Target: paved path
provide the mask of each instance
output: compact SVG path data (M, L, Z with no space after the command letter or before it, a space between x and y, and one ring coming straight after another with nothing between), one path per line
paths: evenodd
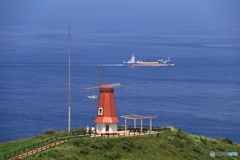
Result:
M8 160L15 160L28 156L36 153L47 149L60 144L67 142L69 140L64 140L62 141L58 141L47 145L43 147L38 148L34 150L28 152L17 156L10 159Z

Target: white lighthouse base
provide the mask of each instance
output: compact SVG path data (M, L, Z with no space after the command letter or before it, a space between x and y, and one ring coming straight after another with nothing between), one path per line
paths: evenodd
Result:
M117 123L96 123L96 133L102 134L103 133L117 133Z

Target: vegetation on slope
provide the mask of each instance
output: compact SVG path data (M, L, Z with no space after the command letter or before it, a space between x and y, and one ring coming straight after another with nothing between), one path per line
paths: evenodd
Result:
M55 132L54 134L43 135L40 135L29 138L25 138L14 141L7 142L1 143L0 144L0 157L11 152L13 152L26 147L42 142L50 139L55 137L59 137L62 136L67 135L67 131L63 131L59 132ZM48 142L42 144L43 146L47 144ZM36 148L29 148L30 150Z
M46 160L44 159L53 160L57 159L60 160L64 160L68 159L75 160L81 159L92 160L90 159L99 160L108 160L118 159L131 160L135 159L139 160L178 159L213 159L210 156L210 151L221 152L236 152L240 153L240 145L232 143L229 139L213 139L201 136L190 135L190 134L174 130L175 131L165 131L158 134L147 135L127 137L109 138L96 137L94 138L87 138L89 137L73 139L68 142L55 147L24 158L22 159L31 160ZM235 157L230 157L218 156L217 159L239 159L239 156Z

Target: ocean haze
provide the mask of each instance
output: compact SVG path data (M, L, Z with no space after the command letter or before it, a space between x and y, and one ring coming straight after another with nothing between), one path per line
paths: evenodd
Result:
M81 126L92 125L96 114L97 100L87 99L87 95L98 94L98 91L82 92L83 89L99 85L98 67L103 65L105 83L122 83L122 87L115 88L118 116L130 114L148 115L157 116L153 121L153 126L174 126L192 134L200 135L216 138L225 137L240 143L239 135L240 131L239 124L240 88L239 84L240 52L240 2L236 0L229 1L225 0L181 1L108 1L62 1L50 0L36 1L24 0L20 1L4 0L0 2L0 105L1 111L0 142L8 141L43 134L43 130L50 128L57 130L67 130L67 44L68 26L71 25L72 93L72 129ZM161 56L164 60L168 57L174 60L175 67L130 67L122 66L123 60L128 60L134 54L137 60L158 60ZM144 125L148 125L149 121L144 119ZM124 120L120 118L120 125L124 124Z

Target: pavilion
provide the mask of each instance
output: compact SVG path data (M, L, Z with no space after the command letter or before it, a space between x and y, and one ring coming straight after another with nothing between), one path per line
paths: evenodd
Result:
M127 126L127 119L133 119L134 121L134 128L136 128L136 119L140 119L141 129L141 133L142 131L143 122L142 119L150 119L150 131L152 131L152 118L156 118L156 116L147 116L133 115L134 114L130 115L121 116L119 117L125 118L125 133L127 129L126 130Z

